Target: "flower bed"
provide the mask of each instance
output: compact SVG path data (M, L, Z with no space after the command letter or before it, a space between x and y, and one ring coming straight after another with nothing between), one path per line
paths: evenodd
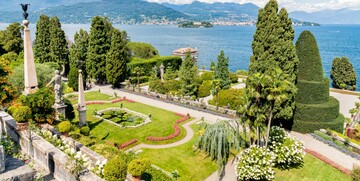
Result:
M307 149L305 149L305 153L306 152L314 156L324 162L339 170L344 173L348 175L351 175L351 171L334 162L326 157L314 151Z
M107 108L107 109L96 111L94 116L102 120L104 120L111 124L112 124L121 128L134 128L142 126L151 122L151 121L150 117L140 113L124 108ZM112 111L116 112L117 111L123 111L126 113L130 113L136 116L132 116L134 117L141 118L142 119L141 123L136 124L137 120L133 121L134 125L131 125L132 122L124 121L119 120L119 118L112 116L114 115L110 112ZM112 114L110 114L106 113L108 112Z
M122 144L117 148L122 149L123 149L139 141L137 139L133 139L133 140L126 142Z
M180 136L181 131L180 126L179 128L178 124L183 122L189 119L190 118L186 115L178 113L174 113L176 114L174 115L181 116L181 118L177 120L174 124L174 130L176 130L172 134L165 137L160 137L150 136L146 138L146 140L151 141L164 141L172 139L178 136L179 134Z

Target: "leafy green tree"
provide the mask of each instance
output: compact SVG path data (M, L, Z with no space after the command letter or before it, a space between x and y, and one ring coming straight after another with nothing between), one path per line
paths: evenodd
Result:
M19 22L10 24L3 32L3 34L0 39L0 40L2 43L2 48L7 52L13 52L17 54L18 54L22 51L23 47L23 40L21 36L22 27Z
M127 69L126 65L130 60L131 55L129 50L127 46L126 47L127 42L126 37L126 32L122 32L116 29L114 29L112 38L111 47L107 55L106 60L106 75L107 81L113 85L115 87L119 87L121 82L125 80Z
M353 67L353 66L347 57L342 57L340 58L338 57L334 59L332 63L331 75L330 76L332 80L332 86L335 88L340 88L341 86L339 85L344 84L349 88L350 88L355 85L356 85L356 79L357 81L356 73Z
M170 64L166 67L164 75L164 80L175 80L173 79L177 78L178 73Z
M140 67L135 67L133 73L135 76L136 74L137 83L137 87L140 88L140 77L143 73L143 69Z
M153 58L160 55L159 54L158 50L155 47L150 44L142 42L129 42L127 45L131 52L132 56L132 57L144 59L148 59Z
M214 80L218 80L217 79L220 81L219 86L220 89L229 89L231 86L231 81L228 67L229 57L226 57L223 50L222 49L219 55L218 54L217 62L214 74Z
M181 84L181 90L180 90L182 94L188 96L192 96L196 94L197 88L195 81L195 77L197 74L197 67L194 60L192 58L190 54L191 53L187 53L185 58L181 65L179 72L179 76Z
M50 48L50 21L49 17L43 14L41 14L37 22L36 27L36 34L35 32L36 37L34 45L34 52L35 58L38 62L42 63L51 61Z
M210 70L211 71L215 71L216 67L216 65L214 61L211 61Z
M218 106L220 107L229 106L229 108L234 110L238 110L239 106L242 104L241 99L244 93L244 89L234 89L230 88L232 89L221 90L219 91L218 96ZM212 105L216 105L216 97L212 97L214 98L210 100L207 102ZM203 84L207 82L208 81L204 81ZM199 90L201 88L200 86ZM211 80L210 83L211 84ZM209 86L211 87L211 85Z
M69 68L68 54L67 44L65 36L65 32L61 29L61 24L59 20L56 16L55 16L50 19L50 24L49 28L50 32L50 51L51 61L54 62L58 63L59 65L63 65L68 68ZM69 70L65 71L68 72L68 71Z
M86 66L86 70L88 74L92 77L97 79L97 81L101 83L105 82L106 78L106 55L109 49L110 49L110 45L109 32L108 32L110 28L107 22L105 22L103 18L99 16L95 16L92 20L90 31L89 40L89 45L87 55Z
M0 109L5 106L8 106L11 101L16 97L16 93L15 88L10 82L9 80L9 76L11 72L8 66L8 61L0 57Z
M273 68L280 68L285 76L284 79L295 85L297 73L298 60L293 42L294 38L294 30L292 26L292 22L288 15L287 11L283 7L278 13L278 5L276 0L270 0L265 7L259 10L257 26L252 45L253 54L250 59L249 71L249 75L259 73L263 74L273 70ZM292 123L295 106L294 97L295 99L296 90L294 89L287 100L280 105L276 105L274 109L274 120L277 124L288 125Z

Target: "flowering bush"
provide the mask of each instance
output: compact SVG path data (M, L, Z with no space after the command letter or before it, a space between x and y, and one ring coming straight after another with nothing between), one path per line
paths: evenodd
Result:
M275 159L275 157L274 153L264 148L263 148L255 146L247 149L243 152L239 161L235 169L238 176L238 180L273 180L274 178L274 172L273 168Z
M126 147L130 146L130 145L135 143L139 141L136 139L134 139L128 142L126 142L120 145L119 148L120 149L126 148Z
M287 169L301 166L303 164L303 160L305 155L305 152L303 143L290 136L284 129L277 127L272 127L270 133L269 148L276 156L276 161L275 159L276 167L282 169Z

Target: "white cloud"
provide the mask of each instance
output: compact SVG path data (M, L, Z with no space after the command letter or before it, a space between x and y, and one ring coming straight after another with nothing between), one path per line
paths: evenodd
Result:
M280 7L284 7L288 9L288 11L305 11L310 12L317 11L325 9L338 9L347 8L351 9L360 10L360 0L278 0ZM198 1L211 3L218 2L233 2L242 4L245 3L253 3L260 7L262 7L269 1L267 0L198 0ZM195 0L146 0L152 2L157 2L161 3L163 2L167 2L175 4L187 4L192 2Z

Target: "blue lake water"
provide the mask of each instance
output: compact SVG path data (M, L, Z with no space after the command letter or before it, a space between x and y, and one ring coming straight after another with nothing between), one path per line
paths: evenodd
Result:
M137 41L150 43L156 47L161 55L170 55L173 50L184 47L197 47L199 52L199 60L198 64L200 69L203 65L208 68L212 60L216 60L221 49L224 49L226 55L230 57L229 67L231 71L235 71L239 69L247 69L249 64L249 60L252 53L251 44L256 26L216 26L213 28L178 28L174 26L140 25L113 25L117 28L127 31L131 41ZM338 56L347 56L353 64L357 73L360 74L360 25L328 25L317 27L295 27L296 39L303 30L311 30L316 37L322 59L324 72L329 78L332 60ZM67 36L72 40L75 32L80 30L80 28L87 30L91 29L89 24L63 24L63 28ZM33 35L31 40L34 40L35 26L30 26ZM0 29L4 29L8 24L0 24ZM357 87L360 87L358 80Z

